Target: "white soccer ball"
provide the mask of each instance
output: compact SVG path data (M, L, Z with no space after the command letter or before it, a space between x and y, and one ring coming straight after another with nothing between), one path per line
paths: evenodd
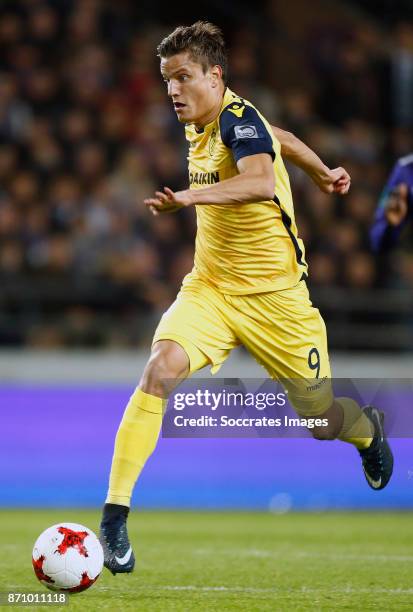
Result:
M39 581L49 589L68 592L80 592L90 587L98 579L103 567L103 552L101 544L93 531L82 525L74 523L59 523L45 530L36 541L33 549L32 560L34 571Z

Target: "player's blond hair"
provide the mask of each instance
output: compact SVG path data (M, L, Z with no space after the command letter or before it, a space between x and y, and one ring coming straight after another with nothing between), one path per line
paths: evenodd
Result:
M222 77L225 84L227 77L227 55L225 43L222 31L219 27L209 22L203 21L198 21L190 26L179 26L175 30L162 40L157 49L159 57L163 58L167 58L183 52L189 52L192 59L202 65L204 72L209 68L216 65L220 66L222 70Z

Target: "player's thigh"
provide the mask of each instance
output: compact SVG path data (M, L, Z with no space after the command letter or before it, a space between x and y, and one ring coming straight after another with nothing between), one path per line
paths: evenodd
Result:
M305 281L301 281L298 285L288 290L248 297L247 304L245 309L248 319L240 337L244 345L264 367L271 377L282 381L289 393L290 401L298 413L308 417L322 414L331 406L333 399L331 383L331 372L328 353L327 336L325 324L318 310L312 306Z
M216 372L228 356L230 352L238 343L237 339L231 326L222 315L222 310L226 306L220 293L213 288L199 280L192 280L184 284L175 301L162 317L154 335L153 345L161 340L171 340L177 343L184 349L188 356L190 364L190 374L210 364L212 372Z

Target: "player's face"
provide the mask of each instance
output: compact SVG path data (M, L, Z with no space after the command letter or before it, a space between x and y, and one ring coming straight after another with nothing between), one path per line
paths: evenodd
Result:
M221 68L217 66L211 67L205 73L201 64L191 59L189 53L185 52L170 57L161 59L161 73L168 86L168 94L171 98L179 121L183 123L194 123L202 127L213 120L219 111L221 103L223 87Z

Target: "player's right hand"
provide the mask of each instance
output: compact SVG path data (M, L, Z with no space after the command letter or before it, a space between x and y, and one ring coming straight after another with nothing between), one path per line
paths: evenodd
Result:
M403 183L397 186L389 195L385 206L385 215L388 222L392 226L396 226L400 225L407 215L408 209L408 188L407 184Z
M177 202L167 193L156 191L154 198L148 198L144 200L144 203L148 208L153 215L157 216L161 213L173 213L181 209L183 206L182 204ZM167 188L164 189L168 190L172 195L174 193Z

